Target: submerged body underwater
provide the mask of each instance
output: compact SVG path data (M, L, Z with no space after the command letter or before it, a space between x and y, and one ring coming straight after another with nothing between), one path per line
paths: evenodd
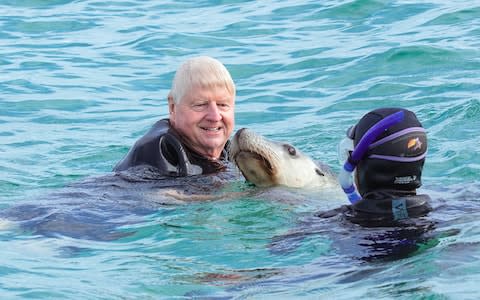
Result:
M480 124L478 4L470 1L430 1L419 3L404 1L299 1L203 2L62 0L50 1L2 1L0 105L0 190L1 224L0 295L4 298L88 299L139 298L333 298L340 299L377 298L475 299L478 295L479 263L479 198L478 129ZM250 186L235 167L218 177L172 181L121 176L111 172L112 168L156 121L168 115L167 97L174 71L181 61L198 54L216 57L229 69L237 87L236 130L246 126L269 138L289 142L338 173L337 146L349 128L366 112L379 107L398 106L415 112L427 131L429 145L420 192L431 196L433 211L413 226L400 228L365 228L345 220L341 214L323 219L318 214L348 204L348 199L334 199L323 193L278 187L263 189ZM188 202L164 196L160 191L167 188L216 196L207 201Z

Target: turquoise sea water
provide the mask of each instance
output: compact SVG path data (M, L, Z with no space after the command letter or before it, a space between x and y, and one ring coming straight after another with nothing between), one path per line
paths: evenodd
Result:
M257 298L356 299L476 299L479 293L480 267L480 175L478 130L480 123L480 1L212 1L2 0L0 6L0 206L4 210L15 209L29 227L8 227L0 231L0 295L2 299L32 298L59 299ZM416 240L417 250L402 258L385 252L382 242L403 244L405 237L389 230L367 230L339 221L314 218L315 211L325 205L325 199L295 200L296 191L281 193L177 205L152 204L138 194L154 191L156 187L124 191L121 199L115 197L120 188L102 179L131 146L156 120L167 115L166 98L174 72L181 62L194 55L210 55L225 63L237 85L236 128L248 127L272 139L288 141L316 159L325 162L338 172L336 146L348 128L369 110L384 106L401 106L416 112L430 136L428 157L424 171L424 190L433 196L435 228L427 230L427 237ZM253 189L240 179L233 179L232 189Z

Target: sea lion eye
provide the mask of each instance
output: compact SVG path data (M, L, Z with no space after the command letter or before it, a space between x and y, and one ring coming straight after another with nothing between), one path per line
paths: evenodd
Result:
M288 153L292 156L295 156L296 154L296 149L292 146L287 144L283 146L287 149Z

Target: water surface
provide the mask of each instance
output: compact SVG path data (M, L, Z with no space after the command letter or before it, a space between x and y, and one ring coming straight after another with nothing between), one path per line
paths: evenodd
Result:
M14 208L31 226L0 231L0 294L2 298L127 299L170 298L314 298L475 299L478 293L479 267L479 175L480 77L480 3L476 1L253 1L195 1L9 0L0 2L0 205L6 211ZM320 220L313 213L326 206L325 197L314 195L305 202L295 200L295 190L285 198L259 194L203 203L171 205L148 201L156 187L118 190L109 178L112 167L156 120L167 116L166 99L175 70L182 61L195 55L210 55L224 62L237 84L236 128L249 127L270 138L289 141L304 152L338 170L335 148L347 129L369 110L384 106L399 106L415 111L429 134L429 151L424 173L424 190L433 196L434 211L428 219L436 224L413 239L415 251L401 244L399 249L408 255L399 257L371 247L371 241L390 241L393 246L404 234L415 237L415 232L368 231L338 219ZM251 190L239 177L227 184L227 191Z

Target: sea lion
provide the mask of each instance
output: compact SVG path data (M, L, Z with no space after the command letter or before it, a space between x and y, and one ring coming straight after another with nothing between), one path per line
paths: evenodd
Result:
M124 171L89 177L77 182L72 183L43 195L35 195L34 199L22 200L20 203L0 209L0 231L17 231L50 237L67 236L73 238L103 241L115 240L134 234L136 230L129 225L144 222L146 216L189 203L226 199L237 197L241 193L231 190L236 180L243 179L236 170L232 163L230 168L225 172L214 174L200 175L181 177L172 177L164 176L151 166L138 166Z
M163 208L190 203L244 197L267 199L295 204L318 200L323 198L334 199L325 187L339 187L335 177L326 166L318 164L289 144L272 142L250 130L242 129L234 137L229 153L235 163L248 181L260 187L282 186L303 188L308 187L321 187L314 190L315 196L309 193L304 197L298 190L292 191L287 190L246 188L238 189L237 183L244 178L237 172L235 164L231 163L225 172L220 172L216 174L181 177L166 177L157 172L155 168L148 166L139 166L123 171L92 177L70 184L63 188L36 198L33 203L25 202L0 210L0 230L24 230L33 234L48 236L67 236L75 238L98 240L113 240L133 234L124 227L144 220L142 216L158 212ZM317 194L327 190L327 194Z
M292 145L287 143L274 141L268 139L247 128L242 128L236 132L231 142L229 150L229 157L236 165L247 180L248 181L259 187L284 186L296 188L315 187L339 188L337 178L325 164L315 162L312 158L304 154Z

